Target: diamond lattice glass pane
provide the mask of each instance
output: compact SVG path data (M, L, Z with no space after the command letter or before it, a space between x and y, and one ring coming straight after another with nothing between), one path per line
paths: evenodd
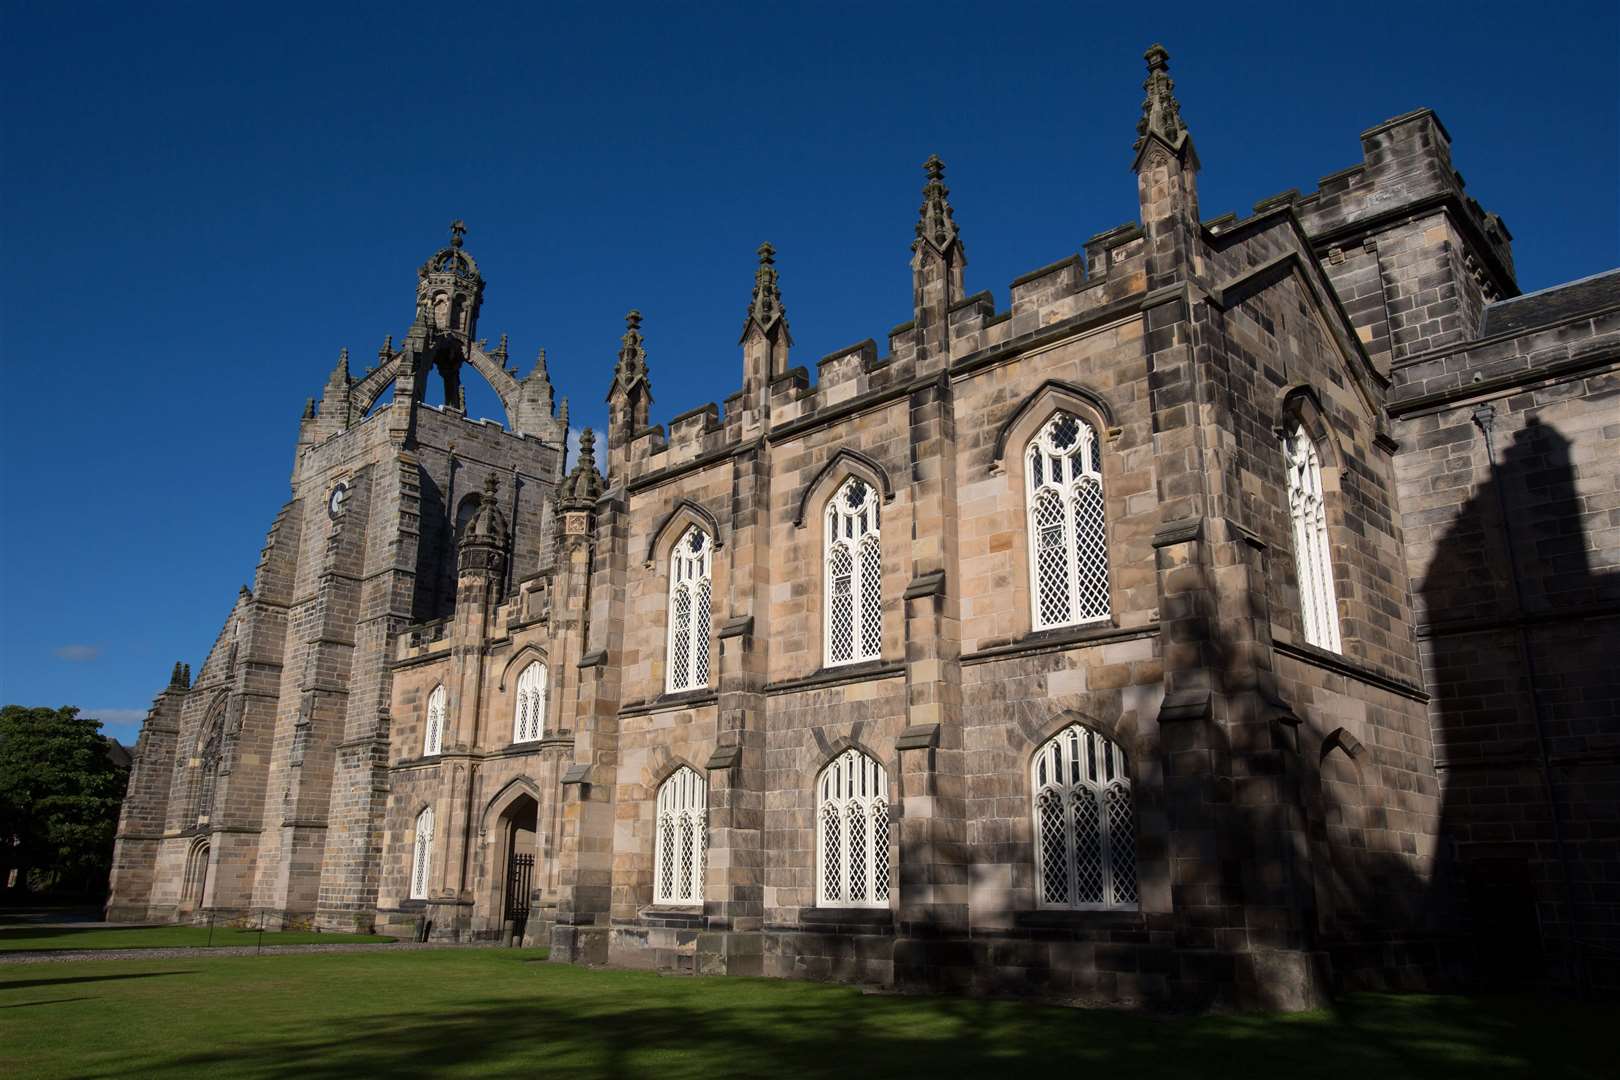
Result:
M694 823L689 816L683 815L680 820L679 836L680 842L678 878L678 899L690 900L696 858L695 835Z
M1036 539L1036 577L1040 622L1043 627L1061 625L1071 620L1071 595L1068 560L1062 544L1063 520L1063 507L1059 496L1054 491L1042 491L1036 500L1032 525Z
M694 860L693 877L691 893L692 899L697 902L702 902L704 898L704 888L706 877L706 813L699 812L693 816L696 854Z
M691 595L684 587L677 592L674 599L673 632L671 642L671 686L675 689L686 689L690 684L690 668L689 664L691 643Z
M850 806L846 833L849 845L848 898L852 903L866 900L868 879L867 856L869 848L869 825L860 804Z
M669 900L674 894L675 860L675 831L673 815L660 815L659 826L659 837L660 841L657 897L661 900Z
M872 897L874 901L887 901L889 894L889 821L886 803L882 801L875 801L872 808Z
M1076 562L1079 578L1080 618L1095 618L1107 615L1110 609L1109 592L1109 575L1103 501L1101 488L1094 478L1087 477L1079 483L1076 490Z
M1096 792L1088 788L1078 788L1073 792L1074 856L1076 876L1076 902L1083 904L1100 904L1104 902L1103 878L1103 852L1101 830L1101 819Z
M695 613L692 626L692 644L694 656L692 686L697 687L707 686L709 674L710 601L711 585L706 579L697 586Z
M836 807L829 805L823 809L821 817L823 833L822 853L823 859L822 871L823 897L834 902L842 897L840 885L841 853L840 835L841 821Z
M1058 450L1066 450L1074 446L1080 425L1074 417L1060 413L1054 419L1049 428L1051 445Z
M1061 796L1053 791L1045 791L1038 797L1036 807L1038 855L1041 895L1044 904L1068 904L1070 900L1067 845L1067 823L1063 812Z
M1109 846L1109 860L1112 882L1111 903L1125 905L1137 903L1137 893L1135 867L1133 815L1129 789L1118 782L1109 787L1107 795Z
M861 545L861 657L869 659L879 657L881 650L881 555L878 541L871 537Z
M835 662L850 660L853 655L854 641L851 557L847 549L841 546L834 549L829 560L830 587L828 628L829 640L829 659Z

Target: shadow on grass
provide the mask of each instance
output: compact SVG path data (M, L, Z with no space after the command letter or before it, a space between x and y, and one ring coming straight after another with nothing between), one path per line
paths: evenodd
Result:
M32 979L18 979L0 978L0 992L47 986L144 979L167 976L195 974L195 970L177 970L173 971L137 972L118 974Z
M74 997L55 999L48 999L37 1001L22 1002L11 1004L0 1005L0 1010L27 1008L44 1005L51 1005L94 1000L94 996L79 996Z
M661 1080L713 1080L717 1077L997 1077L1025 1071L1043 1076L1219 1077L1321 1077L1556 1076L1596 1077L1604 1056L1597 1013L1572 1024L1568 1009L1452 998L1363 995L1332 1012L1291 1016L1157 1017L1134 1013L1046 1008L1013 1002L868 996L828 987L779 993L772 985L749 981L617 979L605 984L561 978L530 1001L469 1000L450 1010L393 1012L255 1032L259 1040L223 1039L224 1045L197 1051L193 1040L169 1058L142 1060L140 1066L166 1075L299 1076L304 1080L336 1080L360 1075L413 1078L445 1075L598 1077L619 1080L657 1075ZM85 1077L128 1075L125 1063ZM1584 1023L1591 1040L1570 1035Z

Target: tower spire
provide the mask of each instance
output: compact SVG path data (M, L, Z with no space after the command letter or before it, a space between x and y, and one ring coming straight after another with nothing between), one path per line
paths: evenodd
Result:
M615 393L630 395L639 387L650 402L650 387L643 336L640 330L642 316L639 310L632 310L626 314L626 330L621 339L621 346L615 368L613 385L607 399L611 401Z
M923 166L928 178L923 189L923 199L916 228L916 240L913 245L914 252L925 242L943 253L954 243L959 243L959 231L953 217L954 212L948 201L949 190L944 183L945 163L935 154L931 154Z
M1133 147L1140 156L1150 139L1156 138L1177 154L1192 153L1190 134L1180 114L1179 103L1174 94L1174 83L1169 74L1169 54L1162 44L1155 43L1144 52L1148 75L1143 85L1146 95L1142 107L1142 115L1137 125L1138 137ZM1196 168L1196 154L1191 158Z
M785 332L786 328L785 310L779 288L778 273L774 265L775 247L766 241L756 250L759 260L750 301L746 316L741 340L746 340L750 327L757 325L764 334L770 336L779 324Z

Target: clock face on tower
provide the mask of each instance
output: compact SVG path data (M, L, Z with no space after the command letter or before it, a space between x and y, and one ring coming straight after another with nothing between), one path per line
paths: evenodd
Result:
M339 483L333 489L329 497L328 510L330 518L336 519L342 515L350 493L345 483Z

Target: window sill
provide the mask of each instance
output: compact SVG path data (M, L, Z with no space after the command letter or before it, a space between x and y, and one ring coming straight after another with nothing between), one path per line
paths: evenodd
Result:
M1142 926L1146 920L1139 908L1077 909L1058 909L1054 908L1019 911L1014 913L1014 922L1016 926L1033 929L1136 929Z
M639 922L645 925L686 929L702 929L705 925L702 905L656 904L638 910L637 914Z
M1088 625L1064 627L1032 632L1019 639L988 646L963 655L961 659L963 663L977 663L1035 652L1049 651L1077 646L1156 636L1161 630L1157 621L1136 626L1120 627L1109 621L1100 621Z
M648 701L630 704L620 708L618 715L623 716L645 715L655 712L699 707L716 703L718 699L718 693L714 688L705 687L699 689L662 694Z
M874 678L885 678L903 674L905 669L903 664L886 662L881 659L821 668L806 677L785 680L767 685L763 690L767 693L779 693L794 692L806 689L831 686Z
M894 913L890 908L834 907L814 907L801 910L800 924L807 927L834 927L884 929L892 929L894 924Z

